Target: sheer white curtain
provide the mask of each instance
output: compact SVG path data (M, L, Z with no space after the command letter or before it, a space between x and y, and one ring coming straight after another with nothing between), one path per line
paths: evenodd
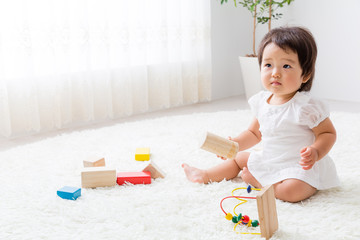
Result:
M211 80L210 41L210 1L205 0L48 0L0 0L0 134L9 137L62 128L69 126L118 118L138 113L209 100Z

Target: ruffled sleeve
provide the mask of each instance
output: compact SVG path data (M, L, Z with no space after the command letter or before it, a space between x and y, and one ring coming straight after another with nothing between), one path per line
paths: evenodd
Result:
M248 101L251 110L253 114L257 117L258 117L259 107L264 104L264 103L267 99L267 95L268 97L272 94L270 92L264 91L260 91L260 92L252 96Z
M299 123L306 125L311 129L317 126L323 121L330 116L329 108L328 107L326 103L318 99L314 99L309 96L307 96L307 100L305 104L302 105L299 109Z

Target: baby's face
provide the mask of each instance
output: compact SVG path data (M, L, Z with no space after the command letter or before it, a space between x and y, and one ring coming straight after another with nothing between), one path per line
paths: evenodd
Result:
M306 82L309 78L305 79L302 75L302 70L301 66L299 62L297 53L296 53L289 49L285 51L274 43L270 43L264 49L262 62L261 69L261 80L264 87L266 89L273 93L277 98L288 99L292 97L297 91L300 87L302 83Z

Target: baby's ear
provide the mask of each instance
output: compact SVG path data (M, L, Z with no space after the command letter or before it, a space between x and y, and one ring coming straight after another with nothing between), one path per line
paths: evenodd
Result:
M308 75L303 77L303 79L302 83L305 83L310 79L311 75L312 74L308 74Z

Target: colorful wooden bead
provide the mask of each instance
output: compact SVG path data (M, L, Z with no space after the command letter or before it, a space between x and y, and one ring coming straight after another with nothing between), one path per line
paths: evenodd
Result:
M252 190L251 185L248 185L247 190L247 191L249 194Z
M250 218L246 215L245 214L242 218L242 223L245 225L249 222Z
M227 220L232 220L233 217L231 213L227 213L225 217Z
M253 228L254 227L260 226L259 225L259 224L258 220L253 220L251 224Z
M242 214L240 212L239 215L237 217L238 222L242 220Z

